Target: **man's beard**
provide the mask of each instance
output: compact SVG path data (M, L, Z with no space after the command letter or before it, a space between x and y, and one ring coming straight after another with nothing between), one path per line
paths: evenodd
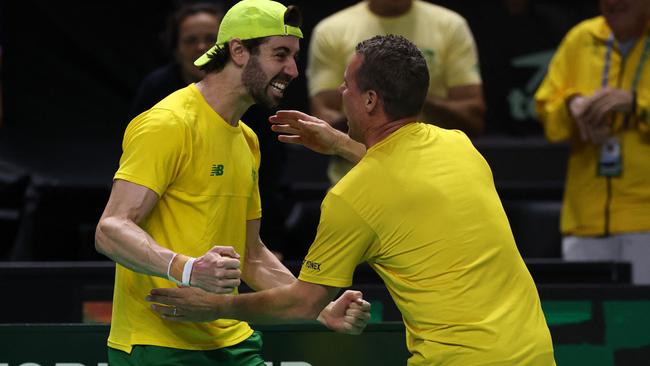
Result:
M262 69L257 57L252 55L244 69L242 75L242 81L244 85L256 104L262 105L268 108L274 108L279 104L279 100L277 100L268 94L267 90L269 86L269 82L266 75Z

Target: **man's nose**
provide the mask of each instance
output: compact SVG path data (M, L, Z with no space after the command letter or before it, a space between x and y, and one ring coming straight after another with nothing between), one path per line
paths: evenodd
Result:
M297 64L294 58L290 58L286 66L285 67L285 73L291 77L294 78L298 77L299 74Z

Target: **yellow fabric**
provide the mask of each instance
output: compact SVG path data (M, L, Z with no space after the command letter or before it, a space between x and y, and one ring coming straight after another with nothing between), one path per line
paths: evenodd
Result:
M404 15L394 18L380 17L369 11L367 2L361 2L338 12L320 21L314 29L310 42L306 74L308 80L309 94L313 96L322 90L337 89L342 82L345 67L356 46L359 42L377 35L395 34L404 36L416 45L422 52L427 62L430 74L429 94L446 98L448 88L456 86L481 84L475 43L466 22L460 15L445 8L419 0L415 0L410 10Z
M574 27L563 40L552 60L545 78L535 95L537 111L544 126L546 137L552 142L568 140L571 145L561 220L561 231L566 235L593 236L650 230L650 133L648 128L650 121L650 59L646 58L637 91L637 109L635 114L630 116L628 126L624 127L625 114L616 112L613 124L616 135L620 137L622 148L623 172L620 177L610 178L611 190L608 197L608 179L597 175L597 166L600 154L600 147L580 140L579 133L566 105L567 98L574 94L591 95L600 89L606 53L606 41L611 31L601 16L584 21ZM610 87L630 90L644 44L650 32L648 27L642 38L638 41L623 63L616 44L612 53L608 83Z
M257 176L260 160L258 140L253 131L240 121L237 127L230 126L209 106L194 84L172 94L133 120L126 130L120 167L114 177L148 187L159 195L159 202L140 226L160 244L176 252L195 257L201 256L214 245L234 246L244 264L246 221L259 218L261 213ZM238 343L251 335L252 331L246 323L232 320L222 320L210 323L177 323L163 320L153 312L144 298L152 288L176 286L168 280L136 273L117 264L111 330L108 342L110 347L129 352L134 344L152 345L191 350L204 350L220 348Z
M517 365L554 366L552 344L535 285L517 249L505 214L494 186L491 172L486 162L463 133L422 123L414 123L403 127L370 149L359 163L330 190L323 202L317 236L306 257L299 278L304 281L338 287L350 287L355 266L366 261L381 277L402 314L407 330L407 346L412 355L408 365Z

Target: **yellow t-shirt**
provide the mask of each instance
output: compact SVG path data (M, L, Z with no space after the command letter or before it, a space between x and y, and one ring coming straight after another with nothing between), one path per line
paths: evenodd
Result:
M337 89L342 82L346 65L359 42L377 35L395 34L404 36L416 45L422 52L426 60L430 75L429 94L446 98L449 87L481 84L476 47L470 30L465 20L458 14L448 9L419 0L415 0L408 12L398 17L380 17L368 10L368 3L364 1L342 10L324 19L315 27L310 41L306 74L308 80L309 94L313 96L322 90Z
M581 139L577 126L567 107L567 99L574 94L593 96L601 87L607 53L607 40L612 32L603 15L581 22L570 30L561 43L548 67L548 72L535 95L537 112L544 127L547 139L552 142L568 140L571 146L569 155L561 218L561 230L564 235L595 236L650 231L650 54L642 60L644 47L650 36L650 22L627 56L622 57L617 41L611 51L607 85L611 87L631 91L639 66L641 66L636 93L636 113L612 112L610 119L612 130L611 134L620 140L621 176L611 177L598 176L598 168L601 155L601 146Z
M413 123L403 127L368 150L363 159L330 190L323 202L317 235L305 259L299 279L304 281L338 287L351 286L354 269L359 263L366 262L380 275L402 314L407 331L407 347L412 354L408 365L523 365L547 366L554 365L552 344L535 285L517 249L505 214L495 188L489 166L463 133L422 123Z
M141 227L161 245L179 253L195 257L201 256L214 245L234 246L244 264L246 229L246 221L261 217L261 208L257 176L260 160L258 140L253 131L240 121L237 128L227 124L207 103L197 88L193 84L172 94L133 120L126 130L123 143L123 153L115 179L121 179L147 187L158 194L159 201L147 218L141 223ZM138 274L117 264L115 283L112 322L108 346L130 353L132 345L152 345L191 350L217 349L238 343L251 335L252 331L248 324L233 320L221 320L210 323L180 323L163 320L150 309L150 304L143 299L152 288L175 287L174 283L162 278Z

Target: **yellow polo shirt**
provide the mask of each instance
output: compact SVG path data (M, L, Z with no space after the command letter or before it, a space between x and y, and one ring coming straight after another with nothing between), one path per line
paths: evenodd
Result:
M260 161L259 144L256 136L250 128L240 121L237 127L230 126L208 105L196 86L193 84L172 94L133 120L125 132L122 157L115 178L145 186L158 194L159 201L146 219L141 223L141 227L161 245L176 252L195 257L201 256L214 245L233 246L244 264L246 232L246 221L261 217L261 209L257 175ZM129 353L133 345L152 345L191 350L205 350L221 348L241 342L253 333L246 323L234 320L220 320L209 323L185 323L166 321L153 312L144 298L152 288L175 287L174 283L162 278L136 273L117 264L111 329L108 341L109 346Z
M323 202L317 235L306 257L299 278L304 281L337 287L351 286L354 269L359 263L366 262L380 275L402 315L407 331L407 347L412 355L407 365L487 365L554 366L552 342L535 285L517 249L505 214L495 188L489 166L461 131L443 129L425 123L412 123L403 127L369 149L361 161L330 190Z

